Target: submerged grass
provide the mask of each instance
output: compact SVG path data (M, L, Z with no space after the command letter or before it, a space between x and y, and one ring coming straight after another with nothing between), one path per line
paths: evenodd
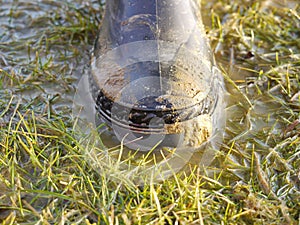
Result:
M85 69L83 65L90 63L88 55L97 31L98 21L103 11L98 1L30 2L4 1L0 14L1 25L4 31L0 32L0 208L0 221L4 224L226 224L299 224L300 208L300 128L299 124L300 104L299 81L300 61L299 42L300 6L289 0L290 8L278 4L270 8L271 1L229 1L203 2L203 8L209 15L207 31L221 67L226 75L230 99L228 105L228 118L225 142L212 165L205 173L194 165L160 183L148 182L138 186L133 183L133 175L122 169L122 160L114 160L104 154L98 156L99 164L96 168L86 156L86 139L78 139L71 117L71 105L77 81Z

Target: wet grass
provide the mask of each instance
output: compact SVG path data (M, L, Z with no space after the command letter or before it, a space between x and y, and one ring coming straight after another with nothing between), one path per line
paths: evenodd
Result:
M75 1L33 3L4 1L0 14L0 189L0 221L4 224L230 224L299 224L300 206L300 127L299 123L300 105L299 81L300 61L299 43L300 5L292 5L291 9L284 7L266 7L268 0L261 3L249 1L219 1L215 4L203 2L204 8L208 12L207 31L228 85L230 96L226 137L224 143L208 173L199 172L198 168L191 165L189 171L182 172L165 181L155 184L150 182L137 186L132 181L132 177L121 168L118 161L108 160L95 169L86 157L86 145L73 128L71 116L72 101L78 80L89 62L89 55L102 12L98 3Z

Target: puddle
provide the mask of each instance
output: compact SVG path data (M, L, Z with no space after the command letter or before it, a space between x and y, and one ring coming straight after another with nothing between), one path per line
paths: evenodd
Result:
M72 105L73 98L78 80L81 76L86 65L89 64L89 54L93 41L89 40L87 43L84 39L89 28L84 29L80 28L82 21L80 21L82 16L88 17L96 22L91 23L90 26L98 27L95 18L100 7L97 0L88 2L80 1L2 1L0 11L0 67L2 71L1 96L11 98L7 92L11 92L19 98L24 105L33 101L38 97L45 102L56 99L52 102L53 114L60 114ZM87 37L93 40L93 33ZM33 106L34 111L38 111L37 106ZM91 10L90 14L86 14L87 10ZM9 77L9 74L14 77Z
M25 105L39 113L43 113L47 104L51 104L51 114L71 117L74 97L80 78L88 73L90 61L89 55L96 34L100 9L97 1L78 1L2 1L0 11L0 67L2 71L2 78L0 94L2 102L9 101L12 93L21 99L21 104ZM254 150L259 153L260 158L268 159L274 157L279 161L288 153L283 151L281 156L274 156L271 149L278 148L287 144L292 144L295 137L294 130L287 131L288 126L300 118L290 109L299 107L299 103L295 89L299 88L296 78L290 81L290 87L281 82L278 73L274 68L278 69L276 61L278 57L274 49L264 49L262 44L253 48L257 53L266 52L266 54L260 54L265 58L257 58L255 53L243 48L239 51L238 46L220 46L218 36L214 33L208 33L218 62L228 75L227 84L228 95L227 100L227 123L224 143L212 167L214 172L222 170L226 172L235 174L237 180L249 180L251 175L250 170ZM271 6L279 9L289 7L290 11L300 9L296 7L296 1L265 1L263 5L263 10L267 10ZM296 74L300 67L294 68L293 60L299 60L299 51L294 47L290 56L286 53L278 58L283 60L289 56L291 63L282 65L281 69ZM210 27L211 15L204 12L209 12L215 1L213 1L202 7L206 25ZM94 31L89 28L83 29L81 16L89 17ZM81 100L92 105L86 111L93 112L93 101L89 98ZM200 156L196 154L192 156L191 164L198 164ZM291 141L286 143L280 137L290 135ZM86 116L90 122L95 123L93 113ZM230 19L230 15L226 15L220 22L225 23ZM247 36L247 42L251 43L251 36ZM278 165L274 164L272 168L280 169ZM241 1L247 5L251 1ZM78 85L87 85L86 81ZM234 36L226 35L234 40ZM267 55L269 50L273 55ZM292 35L297 35L296 30ZM265 160L265 164L271 162ZM115 152L117 158L119 153ZM93 32L89 36L88 32ZM262 74L258 74L261 69ZM230 179L234 179L231 175Z

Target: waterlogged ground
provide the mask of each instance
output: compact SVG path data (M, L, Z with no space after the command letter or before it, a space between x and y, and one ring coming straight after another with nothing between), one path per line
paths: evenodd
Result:
M298 224L300 212L300 127L299 123L300 105L300 7L297 1L220 1L203 1L203 13L208 36L227 84L228 98L226 133L224 143L206 174L200 172L190 163L191 172L182 173L159 184L147 184L137 187L122 169L119 163L102 156L101 164L96 170L86 159L86 147L79 142L71 117L73 100L80 78L86 73L89 62L89 55L103 11L100 1L0 1L0 211L0 220L5 224L92 224Z

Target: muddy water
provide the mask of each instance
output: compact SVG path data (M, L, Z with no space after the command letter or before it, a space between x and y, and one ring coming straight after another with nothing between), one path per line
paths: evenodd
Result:
M0 49L1 89L1 98L6 100L11 98L11 95L15 96L13 100L14 105L20 99L22 108L32 108L36 113L41 114L46 112L50 115L70 115L70 110L77 83L84 70L85 66L89 64L89 52L92 47L93 31L90 31L88 27L84 27L85 20L94 21L86 25L97 27L97 21L96 19L99 15L99 6L98 1L13 1L5 1L1 1L0 14Z
M2 80L0 94L2 102L8 102L12 95L16 96L13 100L12 108L19 98L24 109L32 109L36 112L50 117L54 115L61 116L68 120L72 112L73 98L77 89L77 85L82 75L87 73L86 65L89 65L89 54L96 34L97 20L101 12L97 1L1 1L0 14L0 64ZM292 118L291 111L284 100L280 100L283 96L281 86L267 81L264 77L258 78L257 73L252 71L258 68L254 65L245 63L233 49L226 49L212 36L212 46L215 51L217 59L225 69L229 77L227 87L228 92L227 99L228 104L227 109L228 114L224 145L217 158L215 164L216 170L221 168L234 173L237 179L246 179L251 175L249 170L254 149L258 149L258 154L267 155L278 143L278 137L287 130L287 121L291 122L297 118ZM262 10L266 10L271 5L277 7L295 7L295 1L286 1L288 5L282 5L283 2L272 1L265 1ZM203 6L203 12L210 12L213 2ZM90 24L83 24L81 17L89 18ZM245 52L244 57L252 57L252 53ZM263 58L261 69L266 65ZM210 23L210 19L206 19L206 26ZM295 93L291 93L290 100L294 97ZM190 160L195 164L199 160ZM5 105L1 104L1 112ZM226 166L222 161L226 158ZM0 118L5 123L6 118ZM200 158L196 155L192 159ZM92 26L94 31L87 27Z
M299 121L299 82L297 75L299 68L291 53L284 51L290 48L295 54L299 54L299 48L292 46L277 47L275 43L268 43L262 38L260 43L266 43L259 46L253 41L252 51L247 50L235 43L230 33L223 32L224 45L214 41L218 38L213 34L211 43L216 53L217 60L226 73L228 97L226 133L224 142L220 152L224 151L215 162L213 170L228 174L228 181L245 181L252 180L254 175L261 172L259 162L266 172L262 175L268 179L258 181L267 194L273 191L278 191L284 179L291 179L284 177L286 172L300 175L297 167L291 168L290 162L299 165L299 160L293 158L291 162L286 157L297 151L297 129L293 124ZM269 14L271 10L278 14L280 19L281 10L300 12L296 1L264 1L261 5L254 9ZM226 27L227 22L231 27L230 15L225 15L220 22ZM216 8L218 4L213 1L204 6L208 10L213 4ZM271 182L273 187L265 187L263 182ZM244 6L233 5L242 12ZM289 154L283 147L290 144ZM294 24L296 31L299 21L299 17ZM234 29L227 28L227 32L235 33ZM290 94L285 88L289 89L289 84L292 90ZM205 23L210 26L210 19ZM239 21L241 26L246 21ZM257 167L250 168L254 163ZM252 3L244 1L245 5ZM227 37L229 44L225 44ZM285 76L288 72L290 78ZM286 138L293 140L289 142Z

